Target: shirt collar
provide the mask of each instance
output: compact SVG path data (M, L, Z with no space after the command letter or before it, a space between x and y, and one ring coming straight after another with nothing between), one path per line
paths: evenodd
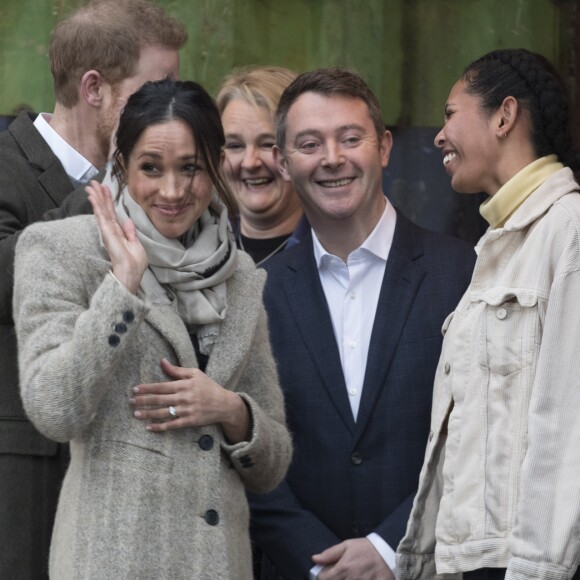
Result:
M488 222L492 228L502 227L519 206L548 178L558 171L563 168L556 155L549 155L537 159L522 169L510 179L491 197L481 204L480 213Z
M86 183L100 172L84 157L66 141L53 129L49 123L52 115L45 113L39 113L34 122L35 127L59 160L68 176L74 181L82 183Z
M364 242L359 247L349 254L349 258L355 254L363 250L386 262L391 248L396 222L396 212L385 196L385 207L381 216L376 226ZM320 269L322 264L334 256L326 251L319 240L313 228L312 230L313 250L317 268Z

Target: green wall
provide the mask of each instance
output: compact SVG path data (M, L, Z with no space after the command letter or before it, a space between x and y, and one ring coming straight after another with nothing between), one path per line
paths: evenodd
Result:
M190 38L182 53L182 78L194 78L215 93L223 76L235 66L250 64L278 64L302 71L320 66L337 65L357 69L380 97L386 123L404 126L437 126L441 123L443 106L450 88L465 65L478 56L494 48L523 47L542 53L554 61L565 74L570 66L572 36L569 28L574 0L215 0L156 0L186 24ZM35 110L49 110L53 107L52 87L47 56L50 28L79 2L72 0L0 0L0 114L10 114L24 102Z

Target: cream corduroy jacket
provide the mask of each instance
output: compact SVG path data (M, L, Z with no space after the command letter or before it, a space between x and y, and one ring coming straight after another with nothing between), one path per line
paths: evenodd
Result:
M54 580L121 579L251 579L252 573L245 488L263 492L273 489L283 478L291 457L291 442L285 423L283 400L269 344L266 317L261 298L266 273L256 270L249 256L240 253L237 270L227 282L228 310L205 372L220 385L240 393L251 410L253 429L250 441L228 446L219 425L182 429L161 433L147 432L144 422L134 418L128 400L136 384L168 380L158 364L162 356L183 367L198 366L191 340L174 304L151 304L129 292L109 274L111 264L100 240L94 216L84 216L30 226L20 237L16 250L14 312L18 341L22 399L27 413L37 429L52 439L71 442L71 462L61 492L51 546L50 575Z
M444 324L445 338L435 380L430 434L418 489L406 533L397 550L397 577L403 580L437 578L437 574L450 574L487 567L507 567L506 580L550 579L567 580L573 576L580 557L580 196L571 171L565 167L546 180L514 213L502 228L488 230L477 246L478 257L471 284L456 309Z

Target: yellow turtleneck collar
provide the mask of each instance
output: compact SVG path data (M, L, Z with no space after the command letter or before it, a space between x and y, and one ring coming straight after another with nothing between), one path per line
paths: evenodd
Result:
M502 227L513 213L529 196L535 190L550 176L564 167L557 160L557 156L553 154L538 159L526 166L510 179L491 197L480 205L480 213L493 229Z

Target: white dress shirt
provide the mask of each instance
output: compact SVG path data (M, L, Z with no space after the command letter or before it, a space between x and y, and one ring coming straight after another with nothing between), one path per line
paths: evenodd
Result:
M49 123L51 115L47 113L40 113L34 121L34 125L61 163L65 171L73 184L82 184L87 183L97 175L100 171L66 141L53 129Z
M360 404L371 335L386 265L392 243L396 222L396 212L387 199L385 208L379 221L371 233L361 246L349 254L346 263L340 258L329 253L324 249L314 231L312 232L314 255L323 289L325 294L331 317L335 336L339 351L349 400L353 416L356 421ZM395 552L377 533L371 533L367 537L393 571L395 570ZM315 578L322 569L322 565L311 568L311 577Z

